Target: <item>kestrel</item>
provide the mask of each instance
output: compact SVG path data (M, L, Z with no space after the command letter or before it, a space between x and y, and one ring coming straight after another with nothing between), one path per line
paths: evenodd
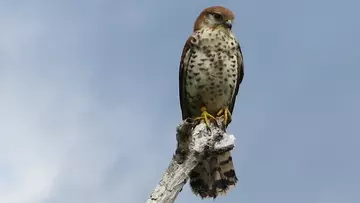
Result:
M243 58L239 43L232 31L232 25L235 17L233 12L225 7L217 6L213 6L203 10L195 21L192 35L187 40L182 53L179 72L179 89L181 110L182 110L182 119L191 118L204 120L207 125L216 117L224 116L225 128L231 121L231 115L233 111L237 94L244 75ZM235 186L237 180L230 151L222 154L210 157L198 164L190 174L190 185L194 194L199 195L203 198L211 197L214 198L219 195L224 195L231 188Z

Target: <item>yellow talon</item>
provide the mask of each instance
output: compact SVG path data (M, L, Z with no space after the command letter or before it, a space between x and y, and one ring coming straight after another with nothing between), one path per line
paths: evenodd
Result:
M220 109L218 113L217 112L217 116L225 115L224 116L224 125L226 126L231 122L232 118L231 112L229 111L228 107L223 107L225 108Z
M204 120L207 127L210 127L210 119L214 119L215 121L215 117L208 113L206 107L201 107L201 116L194 119L199 120Z

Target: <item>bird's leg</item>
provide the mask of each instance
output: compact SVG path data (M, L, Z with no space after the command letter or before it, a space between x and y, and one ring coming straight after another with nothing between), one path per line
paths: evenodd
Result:
M220 110L217 114L217 116L222 116L223 114L224 118L224 125L226 126L231 122L232 118L231 112L229 110L227 106L221 109Z
M215 117L208 113L206 107L205 106L201 107L201 116L194 119L199 120L204 120L207 127L210 127L210 119L214 119L215 121Z

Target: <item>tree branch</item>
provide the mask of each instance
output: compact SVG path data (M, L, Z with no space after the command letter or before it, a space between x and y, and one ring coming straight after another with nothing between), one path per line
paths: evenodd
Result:
M188 119L186 120L177 127L177 148L173 157L165 173L146 203L173 203L187 181L188 175L196 166L199 162L208 157L215 154L221 154L234 148L235 144L235 137L232 135L225 134L223 123L223 118L219 117L215 122L210 124L210 128L207 128L203 122L199 123L195 123L194 120Z

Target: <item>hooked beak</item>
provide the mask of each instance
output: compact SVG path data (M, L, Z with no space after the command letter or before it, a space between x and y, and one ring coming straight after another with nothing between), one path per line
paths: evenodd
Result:
M225 27L226 27L231 30L232 26L232 21L230 20L228 20L224 22Z

